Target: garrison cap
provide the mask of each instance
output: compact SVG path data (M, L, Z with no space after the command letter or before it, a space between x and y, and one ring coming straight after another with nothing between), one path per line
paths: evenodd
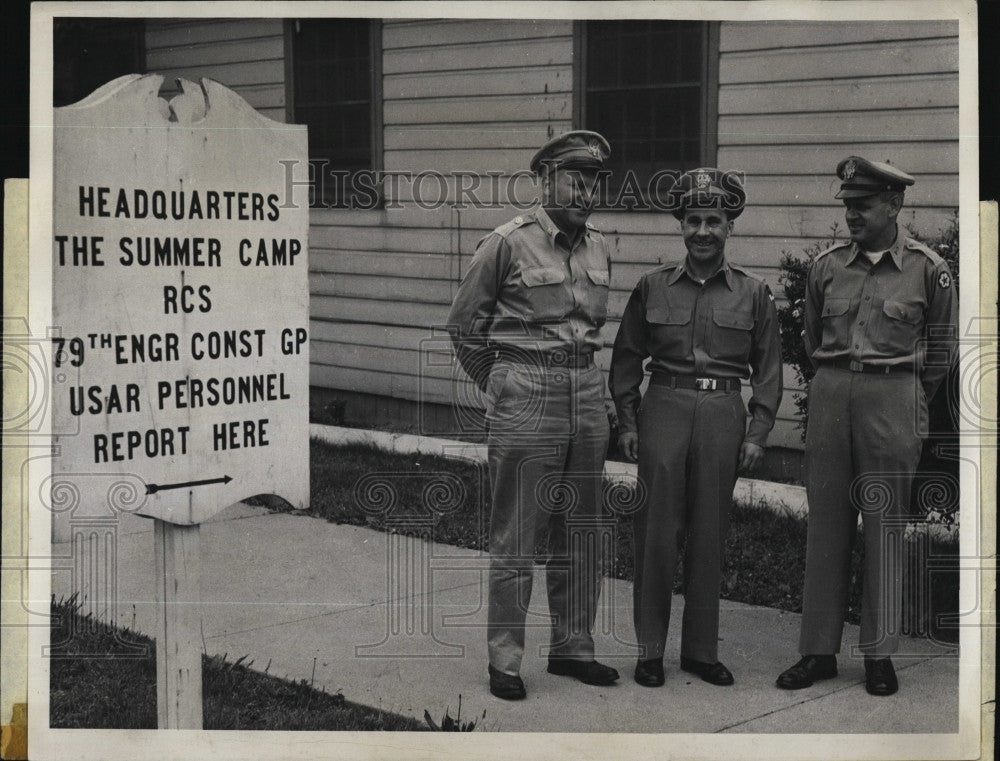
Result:
M530 163L530 169L537 173L544 163L555 168L568 166L602 168L611 151L608 141L601 134L591 131L577 130L564 133L547 141L533 156Z
M710 208L724 210L731 221L740 215L745 207L746 195L742 181L742 173L733 171L725 171L715 168L697 168L684 173L677 179L669 192L672 212L677 219L683 219L686 209L691 208Z
M839 190L834 197L838 199L867 197L885 191L902 192L907 186L914 185L915 179L908 174L887 163L881 162L872 162L857 156L851 156L839 162L836 172L838 177L842 182Z

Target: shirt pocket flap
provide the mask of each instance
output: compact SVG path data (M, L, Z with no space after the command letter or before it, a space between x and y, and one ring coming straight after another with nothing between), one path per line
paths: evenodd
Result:
M921 309L919 305L892 301L885 301L882 312L890 318L914 325L919 324L921 317Z
M685 325L689 323L691 319L691 315L690 311L676 309L660 306L651 306L646 308L646 319L648 323L672 325Z
M588 269L587 272L590 279L595 285L602 286L609 286L609 274L607 270L595 269Z
M547 267L533 267L522 270L522 278L525 285L531 287L562 283L565 279L565 274L558 269Z
M824 301L822 315L824 317L834 317L843 315L848 311L850 304L850 300L842 298L829 298Z
M753 318L751 312L739 310L727 310L717 308L713 310L713 320L717 326L745 330L750 330L753 326Z

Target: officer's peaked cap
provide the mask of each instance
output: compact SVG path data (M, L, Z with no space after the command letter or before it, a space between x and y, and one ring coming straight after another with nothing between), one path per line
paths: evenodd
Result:
M840 199L865 197L886 191L901 192L908 186L913 185L915 181L913 177L888 163L870 161L858 156L849 156L837 165L836 173L841 182L840 190L836 193L835 198Z
M602 168L611 151L608 141L600 133L584 130L576 130L564 133L547 141L532 157L530 167L532 171L539 172L543 164L554 168L567 167L585 167Z
M675 182L670 191L670 208L676 219L683 219L686 210L692 208L702 208L719 209L725 211L728 219L733 220L742 213L746 202L746 193L743 186L742 173L734 171L723 171L717 168L705 167L691 170L681 175Z

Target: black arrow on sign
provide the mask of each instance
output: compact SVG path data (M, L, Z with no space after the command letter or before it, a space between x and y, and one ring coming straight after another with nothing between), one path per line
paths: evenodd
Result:
M146 491L147 494L152 494L160 491L220 483L229 484L233 479L227 475L219 478L191 481L171 484L147 484Z

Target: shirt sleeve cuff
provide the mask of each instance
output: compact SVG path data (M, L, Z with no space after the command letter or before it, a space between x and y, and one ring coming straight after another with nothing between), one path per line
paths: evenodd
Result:
M748 431L744 440L762 447L767 447L767 441L771 428L766 422L754 418L750 423Z
M626 433L637 433L637 425L635 417L631 414L623 415L619 409L618 430L619 435Z

